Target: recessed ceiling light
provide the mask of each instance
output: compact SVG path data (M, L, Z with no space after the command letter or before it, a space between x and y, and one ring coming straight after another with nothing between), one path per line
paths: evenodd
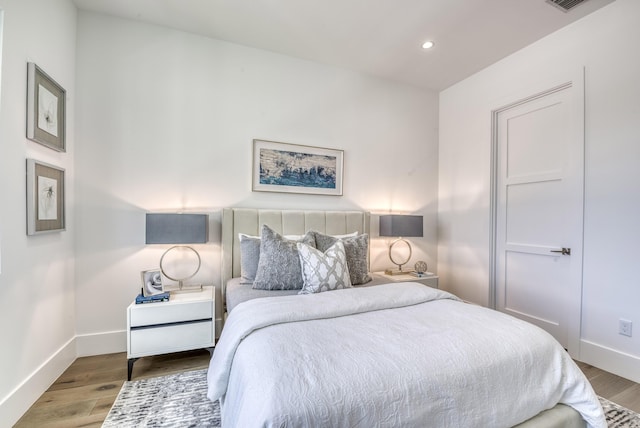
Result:
M433 41L427 41L423 43L422 46L423 49L431 49L435 45Z

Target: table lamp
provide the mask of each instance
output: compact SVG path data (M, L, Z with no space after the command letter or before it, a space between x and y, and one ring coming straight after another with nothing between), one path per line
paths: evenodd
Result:
M389 257L392 263L398 266L398 269L389 269L385 270L385 274L389 275L410 273L407 271L403 271L401 267L410 260L412 253L412 249L410 244L404 237L423 237L423 216L419 215L381 215L379 223L379 235L382 237L398 237L389 245ZM409 250L406 260L396 260L393 256L393 247L397 244L402 242L405 243Z
M146 213L146 244L175 244L165 251L160 259L160 269L163 275L172 280L178 282L178 289L172 292L198 291L202 290L202 285L190 286L185 287L183 282L195 276L201 267L201 259L199 254L193 247L184 244L191 244L206 243L208 240L208 215L202 214ZM175 274L168 274L166 267L163 263L167 255L173 251L188 251L194 253L197 259L197 266L192 273L188 272L183 276L179 276Z

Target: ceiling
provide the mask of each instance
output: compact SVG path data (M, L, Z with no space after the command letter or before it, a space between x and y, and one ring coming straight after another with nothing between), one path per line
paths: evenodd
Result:
M588 0L566 13L542 0L73 0L79 9L165 26L184 31L357 71L437 91L444 89L508 55L615 0ZM421 49L425 40L433 40L436 46L429 50Z

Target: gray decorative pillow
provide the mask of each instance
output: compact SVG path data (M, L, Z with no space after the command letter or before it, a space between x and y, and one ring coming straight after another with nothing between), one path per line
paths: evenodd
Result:
M351 288L351 283L347 264L344 244L339 240L324 252L318 250L306 244L300 243L297 244L304 284L301 291L297 294L309 294L346 288Z
M238 234L240 245L240 254L241 276L240 284L252 284L255 278L259 261L260 253L260 247L261 237L240 233ZM296 241L302 241L305 235L284 235L284 238Z
M240 284L252 284L255 278L259 261L260 253L260 247L261 239L257 237L239 233L240 251L241 279Z
M368 258L369 238L368 234L361 234L354 237L342 238L338 238L323 234L318 232L314 232L316 248L324 252L339 240L343 242L352 285L359 285L369 282L373 278L369 275L368 262Z
M293 290L302 288L303 282L297 247L296 248L297 241L293 241L285 238L264 224L262 230L260 248L260 256L255 277L252 288L256 289L273 290ZM309 232L302 238L301 242L315 247L315 241L313 232Z

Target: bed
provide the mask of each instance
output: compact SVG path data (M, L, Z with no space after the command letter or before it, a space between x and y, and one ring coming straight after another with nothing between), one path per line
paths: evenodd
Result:
M331 236L369 233L369 214L365 212L308 211L225 209L223 213L222 250L223 297L227 303L228 316L212 357L208 373L208 397L221 403L223 427L373 426L496 427L606 427L604 416L598 400L586 378L559 344L539 328L501 313L463 302L451 294L415 283L380 284L380 278L355 286L331 291L299 295L297 290L253 290L250 284L239 284L243 275L239 234L259 236L264 225L281 235L300 241L310 229ZM355 238L336 238L343 243Z

